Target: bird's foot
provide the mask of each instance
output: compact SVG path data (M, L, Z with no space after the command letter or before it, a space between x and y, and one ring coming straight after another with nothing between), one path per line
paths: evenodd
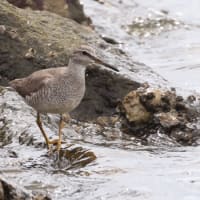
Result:
M59 142L59 139L57 144L56 151L59 152L60 152L60 150L62 142L61 139Z
M55 140L49 140L47 145L49 150L50 154L55 151L59 152L60 151L61 145L62 144L67 143L58 139L53 139ZM56 145L56 149L54 150L52 147L52 145Z
M59 141L59 139L55 139L53 140L49 140L48 143L53 145L57 145Z
M67 142L57 139L52 140L48 141L49 144L56 145L59 143L61 144L65 144Z

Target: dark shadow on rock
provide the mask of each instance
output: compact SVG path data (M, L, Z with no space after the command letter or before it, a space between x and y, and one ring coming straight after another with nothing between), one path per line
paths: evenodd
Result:
M128 134L132 134L139 138L148 140L148 136L159 133L167 135L177 142L182 145L195 145L200 135L200 131L195 125L197 121L200 114L196 108L181 96L177 96L175 91L167 91L150 88L142 88L142 87L137 90L132 91L125 96L120 104L119 108L122 113L122 131Z
M113 115L116 111L116 108L119 102L126 94L132 90L137 89L140 85L139 83L132 81L114 73L110 71L98 69L89 70L86 76L86 92L84 97L81 103L72 113L72 117L73 117L80 120L90 120L95 119L99 116Z

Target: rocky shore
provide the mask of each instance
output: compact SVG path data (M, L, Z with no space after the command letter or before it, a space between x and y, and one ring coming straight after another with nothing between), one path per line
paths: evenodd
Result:
M75 171L95 162L98 157L94 151L90 149L90 144L125 148L130 145L136 146L185 146L190 145L194 146L199 144L200 132L198 122L200 114L198 97L192 96L185 98L176 94L175 88L167 88L167 81L151 70L151 68L135 61L126 54L116 43L102 37L93 30L92 20L85 15L83 7L78 1L66 1L66 8L58 1L57 7L52 7L52 1L47 1L47 5L39 1L20 1L1 1L0 6L0 114L0 199L29 199L40 200L53 198L41 186L18 189L17 180L26 179L31 175L30 182L26 180L20 187L26 187L26 183L35 183L39 172L40 178L54 174L60 173L68 174L70 170ZM24 103L23 99L14 91L8 87L8 80L25 76L36 70L67 65L69 57L75 48L86 43L95 48L100 58L119 69L118 73L106 69L102 66L94 66L86 75L86 93L84 99L76 110L71 113L71 119L64 130L64 140L68 143L63 145L60 155L48 156L43 139L35 123L35 111ZM57 116L43 116L45 128L51 137L55 137ZM6 170L10 171L9 175L5 174ZM9 182L5 179L9 177ZM44 185L49 183L44 181ZM52 184L57 183L52 180Z

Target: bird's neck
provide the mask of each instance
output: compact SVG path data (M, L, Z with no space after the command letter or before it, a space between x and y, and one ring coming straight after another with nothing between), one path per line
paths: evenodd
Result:
M69 74L73 74L74 76L74 74L82 76L84 74L85 74L86 67L82 65L78 62L75 61L77 60L70 59L68 65L68 72Z

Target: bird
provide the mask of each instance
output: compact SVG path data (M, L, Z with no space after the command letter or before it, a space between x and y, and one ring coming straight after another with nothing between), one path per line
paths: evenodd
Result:
M30 106L35 109L37 113L37 117L36 122L45 140L48 150L50 150L51 145L56 145L56 151L60 151L61 146L62 142L62 130L64 127L64 118L65 114L68 114L78 106L83 98L86 89L85 82L85 73L86 69L96 63L100 64L113 70L118 72L118 69L102 61L96 54L94 48L88 45L82 45L75 49L69 59L68 65L60 67L50 68L40 70L34 72L26 77L22 78L15 79L9 82L9 84L19 95L23 97L24 101ZM41 114L48 114L48 113L60 115L58 130L58 139L50 140L44 130L43 125L41 119Z

